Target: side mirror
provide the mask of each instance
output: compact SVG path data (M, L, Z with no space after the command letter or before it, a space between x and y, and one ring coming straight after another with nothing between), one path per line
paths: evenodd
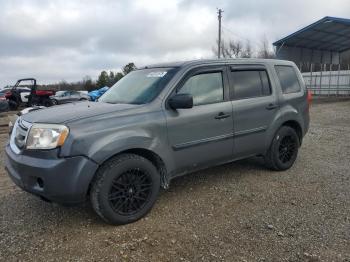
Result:
M192 95L188 94L176 94L170 98L168 102L170 107L173 109L185 109L192 108L193 106L193 99Z

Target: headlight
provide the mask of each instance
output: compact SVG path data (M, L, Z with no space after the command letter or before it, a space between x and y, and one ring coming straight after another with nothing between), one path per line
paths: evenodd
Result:
M30 129L27 139L26 144L26 149L52 149L63 145L68 135L69 131L68 127L63 125L47 124L34 124Z

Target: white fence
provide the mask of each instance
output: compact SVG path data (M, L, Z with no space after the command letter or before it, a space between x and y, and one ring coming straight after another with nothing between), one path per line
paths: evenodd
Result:
M350 96L350 70L335 70L337 71L332 71L304 72L302 73L307 89L312 91L313 95L329 95Z

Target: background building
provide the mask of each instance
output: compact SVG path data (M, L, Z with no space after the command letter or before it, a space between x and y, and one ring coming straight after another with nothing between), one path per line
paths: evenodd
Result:
M275 47L276 56L280 59L290 60L295 62L303 74L307 87L316 94L327 95L350 95L350 19L331 17L327 16L314 23L299 30L273 43Z

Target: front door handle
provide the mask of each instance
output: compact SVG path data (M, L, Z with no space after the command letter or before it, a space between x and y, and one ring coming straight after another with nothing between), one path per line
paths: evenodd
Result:
M220 112L216 117L215 115L215 119L224 119L230 117L230 114L225 114L224 112Z
M277 108L278 106L278 105L271 103L270 104L266 106L267 111L268 110L271 110Z

